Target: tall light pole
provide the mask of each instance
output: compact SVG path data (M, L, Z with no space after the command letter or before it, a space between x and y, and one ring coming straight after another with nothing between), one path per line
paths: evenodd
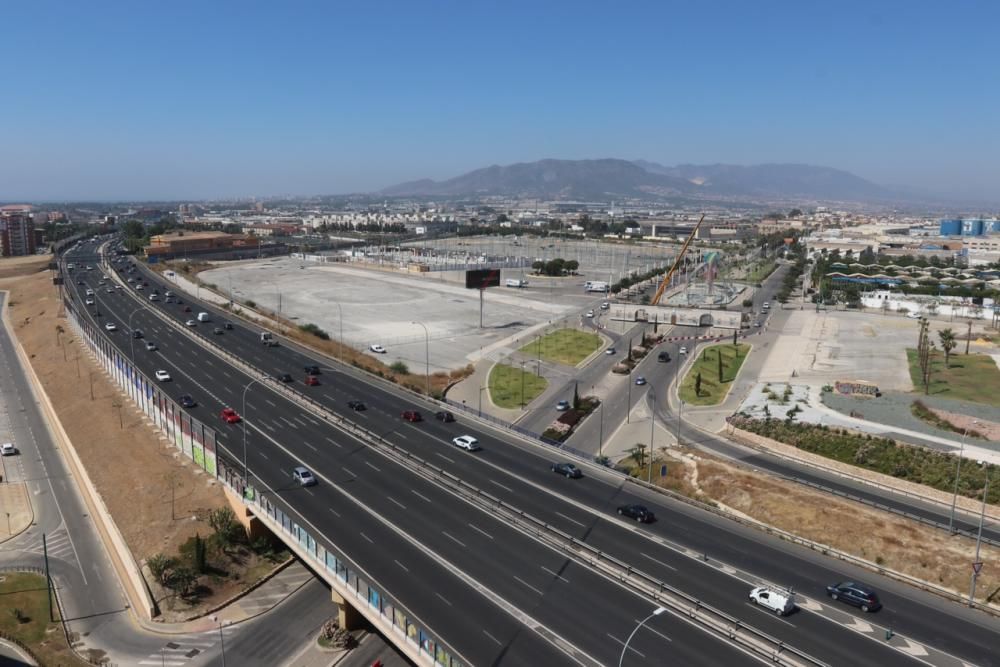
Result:
M213 616L212 620L218 624L220 637L220 642L222 657L222 666L225 667L226 663L225 656L224 642L223 627L223 622L218 619L218 616Z
M487 390L488 386L480 386L479 393L479 401L478 414L481 418L482 414L482 396L483 392Z
M414 321L410 323L419 325L424 329L425 337L425 391L428 396L430 396L430 387L429 364L429 335L427 327L421 322Z
M521 402L521 409L524 409L525 405L524 396L524 368L525 362L521 360Z
M682 419L682 411L684 403L683 399L679 399L679 405L677 419L677 424L676 439L678 447L681 443L680 436L681 425Z
M953 496L953 502L951 508L949 523L949 532L954 534L954 522L956 510L957 498L960 476L960 470L961 464L964 454L964 445L968 430L967 426L963 431L960 448L960 453L956 465L956 472ZM978 420L972 423L979 425Z
M622 667L623 661L630 642L641 627L652 618L661 614L667 610L662 607L657 607L653 612L639 623L629 636L624 644L618 665Z
M127 322L127 327L129 331L130 340L131 354L133 365L135 364L134 349L134 339L135 341L134 333L131 326L131 320L133 315L142 310L145 307L141 306L133 310L128 317Z
M338 301L333 303L338 307L339 319L339 325L340 353L340 362L345 363L344 345L343 338L343 315L342 308Z
M651 483L652 462L654 449L655 412L655 390L651 385L648 390L650 407L650 428L649 461L647 479L647 483Z
M968 604L971 608L974 604L974 597L977 585L977 580L982 564L979 559L986 504L990 479L989 472L990 468L988 463L984 463L984 468L986 471L986 480L983 492L983 497L976 546L976 553L973 564L973 568Z
M255 383L261 382L261 378L254 378L245 387L242 394L242 411L241 415L243 428L243 452L244 480L245 484L249 484L247 457L247 426L246 403L247 390Z

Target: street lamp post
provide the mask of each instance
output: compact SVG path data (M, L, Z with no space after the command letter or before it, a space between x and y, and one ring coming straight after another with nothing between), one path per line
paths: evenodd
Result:
M623 647L618 666L622 667L626 651L631 640L642 626L654 617L659 615L666 611L666 609L662 607L657 607L653 612L641 621L632 632L627 639Z
M682 419L682 412L684 403L683 399L679 399L679 404L677 420L677 426L676 439L678 447L681 443L680 436L681 425Z
M213 621L217 623L219 628L220 642L222 658L222 666L225 667L226 663L225 656L224 642L223 627L223 622L218 619L218 616L213 616Z
M524 396L524 368L525 362L521 360L521 402L520 400L521 405L521 409L524 409L525 405Z
M247 424L246 401L247 392L254 383L262 382L260 378L254 378L245 387L242 394L242 412L241 414L243 430L243 454L244 476L244 483L249 484L247 456Z
M956 510L957 498L960 476L960 470L961 464L964 454L964 445L968 430L967 426L963 431L960 448L960 453L956 465L956 472L953 496L953 500L950 513L949 524L949 532L954 534L954 522ZM980 423L976 420L975 424Z
M413 321L411 323L420 325L424 329L425 337L425 391L428 396L430 396L429 365L429 335L427 327L422 322Z
M343 338L343 314L341 305L337 302L334 302L338 309L339 317L339 328L340 336L339 334L340 344L340 359L342 363L345 363L344 345Z
M481 386L479 390L479 397L478 416L482 418L482 396L483 392L487 390L489 386Z
M604 403L602 400L599 407L600 412L599 433L599 457L603 457L603 407Z
M134 345L134 339L135 341L134 333L131 326L131 319L135 314L144 308L141 306L131 312L128 318L127 323L127 327L129 331L131 352L131 356L133 365L135 364Z
M981 566L980 557L980 551L984 521L986 504L990 479L989 472L989 464L983 464L986 471L986 480L983 492L983 497L976 544L976 552L974 560L968 604L971 608L974 604L974 597L977 585L977 580Z
M650 434L649 455L649 459L647 479L647 483L651 483L652 462L654 449L655 412L655 390L651 385L649 389L650 401Z

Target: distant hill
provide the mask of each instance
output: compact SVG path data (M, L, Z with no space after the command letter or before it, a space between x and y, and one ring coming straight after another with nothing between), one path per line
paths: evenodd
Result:
M843 170L802 164L767 164L752 166L743 166L719 164L711 165L680 165L676 167L667 167L656 163L639 160L634 163L652 173L669 176L696 184L704 195L795 198L800 197L828 200L883 200L900 198L900 193L873 183Z
M551 198L556 199L605 199L613 197L654 197L690 193L698 190L683 179L667 175L653 173L629 161L617 159L573 160L545 160L501 166L496 165L476 170L448 180L438 182L425 179L401 184L384 189L379 194L390 196L451 196L496 195Z
M629 161L611 158L590 160L545 160L479 169L444 181L425 179L395 185L378 192L384 196L479 196L494 195L553 199L604 200L618 198L669 199L678 197L714 200L754 199L803 199L833 201L888 201L908 198L900 190L886 188L842 170L801 164L768 164L752 166L723 165L681 165L671 167L643 160Z

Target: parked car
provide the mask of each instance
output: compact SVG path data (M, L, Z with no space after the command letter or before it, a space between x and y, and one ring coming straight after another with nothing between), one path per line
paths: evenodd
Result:
M650 523L656 520L654 513L644 506L636 504L629 504L618 507L617 512L620 515L637 521L643 523Z
M481 449L476 438L469 435L463 435L457 437L452 440L453 444L458 447L470 451L477 451Z
M189 408L195 407L197 405L193 398L189 394L184 394L179 397L179 401L182 407Z
M146 350L149 351L157 351L158 348L154 341L146 341L145 346Z
M169 373L165 370L158 370L155 372L155 376L158 381L170 381L171 377Z
M874 590L865 585L850 581L845 581L833 585L827 586L827 594L834 600L841 600L849 604L859 607L863 612L876 611L882 606L878 597Z
M600 307L601 310L608 310L610 306L611 305L607 302L603 302Z
M364 402L359 400L351 400L347 402L349 408L355 411L362 411L366 410L366 406Z
M306 365L304 368L306 374L313 376L320 374L320 368L316 365Z
M755 587L750 591L749 598L755 604L763 607L781 616L791 613L795 608L794 597L791 593L784 591L766 587Z
M317 481L310 471L304 467L298 466L293 470L292 477L296 481L302 486L312 486L317 484Z
M15 455L19 452L13 443L6 443L0 444L0 455L5 456Z
M635 378L635 385L639 386L646 385L647 382L644 376L640 375Z
M593 318L594 316L594 312L592 309L587 311L586 316L588 318Z
M570 405L568 400L559 400L556 406L556 411L566 411L570 409Z
M305 377L304 384L307 386L319 386L320 383L318 378L313 375L306 375Z
M573 464L566 462L559 462L551 465L551 471L557 474L563 475L568 478L578 479L583 477L582 471Z
M435 413L435 418L440 421L447 423L455 422L455 417L451 412L447 411L439 411Z
M422 414L418 411L409 410L401 412L401 418L407 421L412 422L418 422L422 421Z
M376 353L383 354L387 352L386 348L379 344L370 344L370 350Z
M222 410L220 414L221 419L229 424L239 423L241 421L241 417L231 408L226 407Z

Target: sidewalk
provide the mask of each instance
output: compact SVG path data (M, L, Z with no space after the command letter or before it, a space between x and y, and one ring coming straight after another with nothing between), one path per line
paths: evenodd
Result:
M652 435L654 453L664 448L675 446L677 441L674 434L667 425L662 424L658 419L652 421L653 427L651 435L651 412L647 401L639 401L632 409L627 423L622 423L605 441L603 447L603 455L608 457L613 464L627 456L632 448L639 444L646 445L649 453L650 440Z

